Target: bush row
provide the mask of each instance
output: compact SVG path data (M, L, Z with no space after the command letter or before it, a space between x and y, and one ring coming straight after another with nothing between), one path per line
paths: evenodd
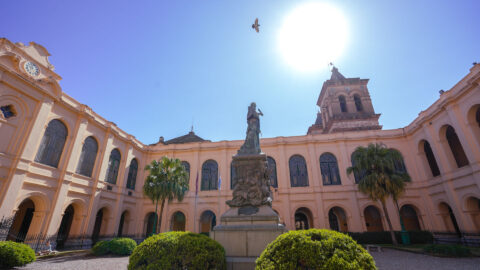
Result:
M392 244L392 240L389 231L384 231L382 232L348 232L348 236L349 235L360 244ZM431 232L425 231L409 231L410 240L411 244L429 244L433 243L433 236ZM402 243L401 236L401 231L395 231L395 236L398 242L398 243Z
M318 229L291 231L281 235L268 245L256 262L256 269L358 269L376 269L372 256L367 252L348 235L334 231ZM224 248L219 243L204 235L187 232L166 232L149 237L135 249L129 260L128 269L176 269L180 270L211 269L221 270L226 269L226 261Z
M115 239L104 241L100 241L96 243L92 249L92 253L97 256L109 254L120 255L129 255L133 252L137 245L133 239L127 238L113 238Z
M470 249L464 246L458 245L435 244L434 244L433 245L429 245L425 247L424 246L424 251L433 255L447 256L454 257L466 257L472 255Z
M34 250L27 245L22 243L18 243L10 241L0 241L0 269L11 268L17 266L22 266L32 262L36 259Z

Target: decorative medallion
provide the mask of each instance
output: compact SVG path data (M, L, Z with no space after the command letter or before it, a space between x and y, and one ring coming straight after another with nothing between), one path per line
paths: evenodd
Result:
M33 76L35 77L39 75L40 71L37 65L36 64L29 61L28 61L24 64L24 68L27 73L31 76Z

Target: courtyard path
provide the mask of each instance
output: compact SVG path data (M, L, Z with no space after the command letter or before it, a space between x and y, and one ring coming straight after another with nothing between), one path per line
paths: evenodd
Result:
M420 270L426 269L443 270L452 269L459 270L480 269L480 258L442 258L389 249L384 249L384 252L373 252L371 253L375 260L379 270L407 270L411 269ZM36 270L40 269L51 270L63 269L80 270L86 269L99 270L110 270L108 269L121 270L126 269L128 264L128 257L99 257L87 256L83 255L74 255L47 259L38 261L23 267L16 269L29 270Z
M410 269L421 270L425 269L443 270L452 269L459 270L480 269L480 257L470 258L449 258L437 257L390 249L384 249L383 252L371 252L371 255L374 257L378 270L405 270Z
M97 270L107 270L111 269L118 270L122 270L127 269L128 262L129 256L121 257L101 257L87 256L84 254L80 255L74 255L50 258L41 260L39 260L24 267L17 268L15 269L30 270L36 270L40 269L51 270L67 269L72 270L82 270L86 269Z

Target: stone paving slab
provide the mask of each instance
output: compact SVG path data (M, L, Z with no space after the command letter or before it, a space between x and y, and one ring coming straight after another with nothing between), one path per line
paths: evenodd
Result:
M39 260L24 267L17 268L15 269L28 270L39 270L37 269L54 270L66 269L77 270L89 269L96 270L109 270L107 269L122 270L127 269L128 262L129 258L128 256L122 257L101 257L87 256L82 254L80 255L76 255L57 257Z
M420 270L425 269L444 270L450 269L461 270L476 270L480 269L480 257L468 258L453 258L437 257L414 253L383 248L383 252L371 252L371 254L374 258L378 269L383 270L404 270L411 269Z

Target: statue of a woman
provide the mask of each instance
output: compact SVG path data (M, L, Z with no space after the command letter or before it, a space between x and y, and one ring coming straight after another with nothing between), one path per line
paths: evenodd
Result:
M244 143L241 147L238 153L241 154L257 154L261 153L259 138L260 130L260 121L259 116L264 116L260 109L256 112L256 105L253 101L248 109L247 118L248 128L247 126L246 138Z

